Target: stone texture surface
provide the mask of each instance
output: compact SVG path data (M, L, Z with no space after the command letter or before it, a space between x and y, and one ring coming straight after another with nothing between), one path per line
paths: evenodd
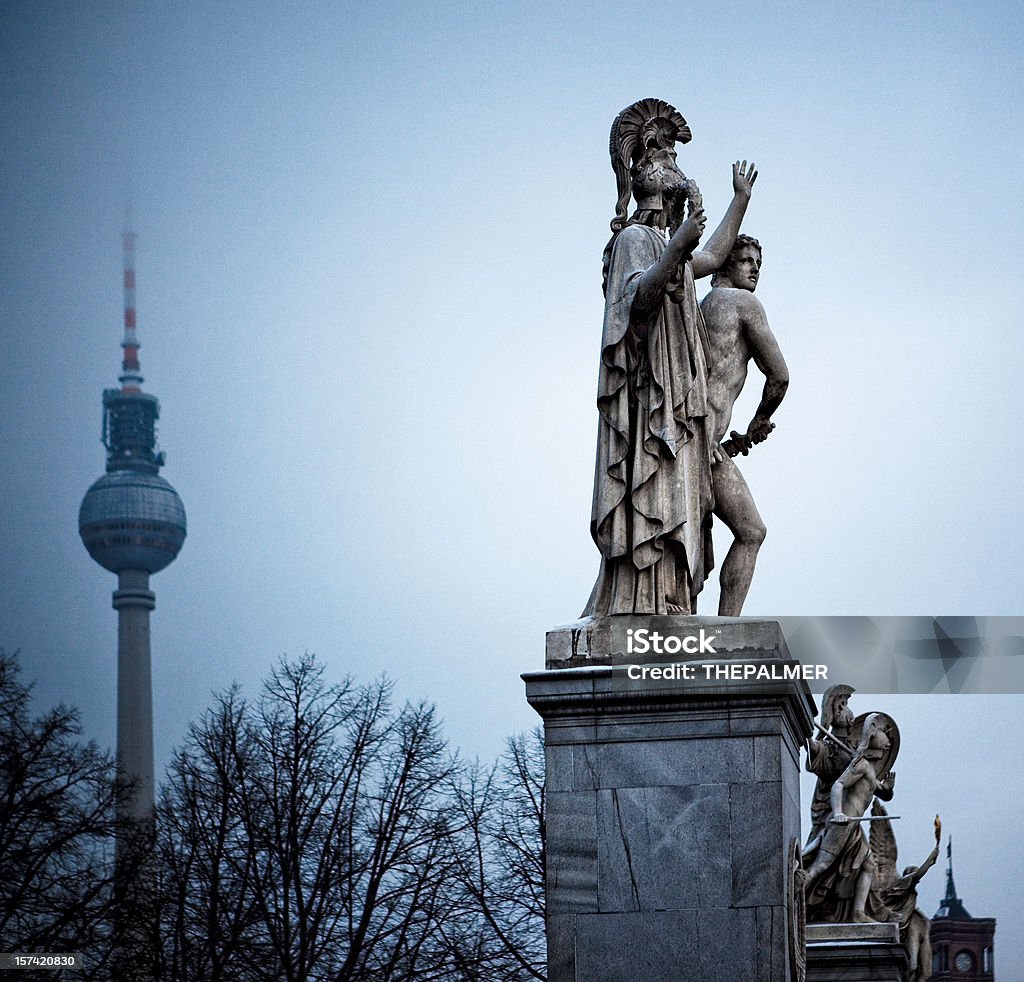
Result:
M728 833L733 846L730 901L732 906L747 907L780 905L786 902L786 881L778 853L778 844L784 841L782 787L781 782L753 782L730 785L730 819Z
M907 964L907 954L899 939L898 926L894 924L856 924L807 925L807 982L902 982Z
M770 906L755 907L755 950L756 962L752 972L748 972L748 976L756 982L772 982L779 979L792 982L790 973L788 948L778 943L780 924L789 928L789 911L785 904Z
M576 935L576 913L549 913L546 919L546 928L548 943L548 967L547 982L576 982L576 959L575 955Z
M789 982L786 850L792 836L800 836L798 748L810 731L812 701L804 686L794 682L784 695L731 684L694 691L683 686L623 687L613 680L611 667L600 667L593 666L525 675L528 699L545 720L548 786L547 824L549 977L552 982L633 982L638 979L680 982L735 980ZM746 657L786 658L785 643L775 624L734 620L727 643ZM672 618L704 626L727 619Z
M676 787L620 788L598 793L598 902L600 911L659 910L730 906L730 885L731 853L729 831L729 785L721 784Z
M547 795L545 801L547 826L559 829L558 849L548 848L546 892L548 907L559 912L596 911L598 887L598 852L596 792L555 792Z
M844 941L849 942L871 941L894 942L899 940L899 924L878 922L868 923L829 924L808 924L807 929L807 943Z
M713 908L585 915L577 917L576 979L591 982L623 982L635 980L754 980L771 976L758 974L754 911ZM726 947L721 944L722 939L732 939Z

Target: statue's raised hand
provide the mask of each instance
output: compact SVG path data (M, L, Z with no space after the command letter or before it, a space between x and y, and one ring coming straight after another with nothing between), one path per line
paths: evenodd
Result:
M737 161L732 165L733 177L733 187L735 193L749 196L758 174L754 163L751 162L748 169L747 161Z

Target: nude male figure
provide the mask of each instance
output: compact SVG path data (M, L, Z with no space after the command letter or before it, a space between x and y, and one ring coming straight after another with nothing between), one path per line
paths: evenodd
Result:
M788 369L761 304L754 295L763 256L759 242L748 235L739 235L725 264L714 274L711 291L701 303L709 343L708 374L709 425L713 459L712 474L715 503L713 513L730 529L735 539L721 567L719 616L739 616L751 582L757 554L767 532L745 480L732 458L766 439L775 426L770 419L784 397L789 381ZM743 435L733 431L729 440L722 441L730 424L733 408L747 378L748 363L752 360L765 377L763 394L752 421Z

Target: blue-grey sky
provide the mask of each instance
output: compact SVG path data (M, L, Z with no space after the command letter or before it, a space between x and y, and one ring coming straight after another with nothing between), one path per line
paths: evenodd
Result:
M541 666L544 630L579 614L598 568L588 529L596 420L593 403L601 319L600 261L616 199L606 140L613 115L638 97L659 96L679 107L695 134L678 161L700 185L712 224L729 203L731 161L754 158L761 172L744 226L765 245L760 295L794 379L771 440L741 463L769 529L746 611L751 614L1020 614L1022 432L1017 424L1021 341L1022 118L1020 17L1014 3L622 4L599 0L584 5L431 3L6 3L0 13L0 223L0 501L0 645L18 649L42 700L78 703L88 735L113 741L115 658L114 578L92 563L76 535L78 502L102 469L100 390L115 383L120 355L120 233L129 194L137 232L139 333L145 388L161 398L160 441L189 516L189 537L177 562L154 578L153 652L158 765L216 691L239 679L250 692L277 656L315 650L337 675L393 674L403 695L436 700L452 741L469 754L494 755L505 734L534 725L517 674ZM1022 700L929 697L903 701L901 776L910 786L903 855L927 851L931 812L940 811L956 840L958 883L973 914L998 916L997 969L1024 978L1024 876L1014 815L989 784L1021 781ZM922 884L922 907L931 914L944 886L938 871ZM757 398L754 385L737 416L745 424ZM714 584L701 597L705 613L718 606Z

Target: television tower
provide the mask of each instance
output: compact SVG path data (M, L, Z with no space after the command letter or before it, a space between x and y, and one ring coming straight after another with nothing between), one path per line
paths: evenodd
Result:
M172 485L158 474L165 455L156 449L156 424L160 406L155 396L142 392L136 333L135 286L135 233L127 229L123 234L124 266L124 333L120 388L104 389L102 439L107 451L106 473L88 489L79 511L79 532L86 548L95 561L118 576L118 587L113 594L113 606L118 612L117 758L121 774L134 782L135 794L122 807L121 818L150 821L154 806L154 777L151 668L149 613L155 606L155 594L149 590L149 577L174 561L187 535L184 506Z

